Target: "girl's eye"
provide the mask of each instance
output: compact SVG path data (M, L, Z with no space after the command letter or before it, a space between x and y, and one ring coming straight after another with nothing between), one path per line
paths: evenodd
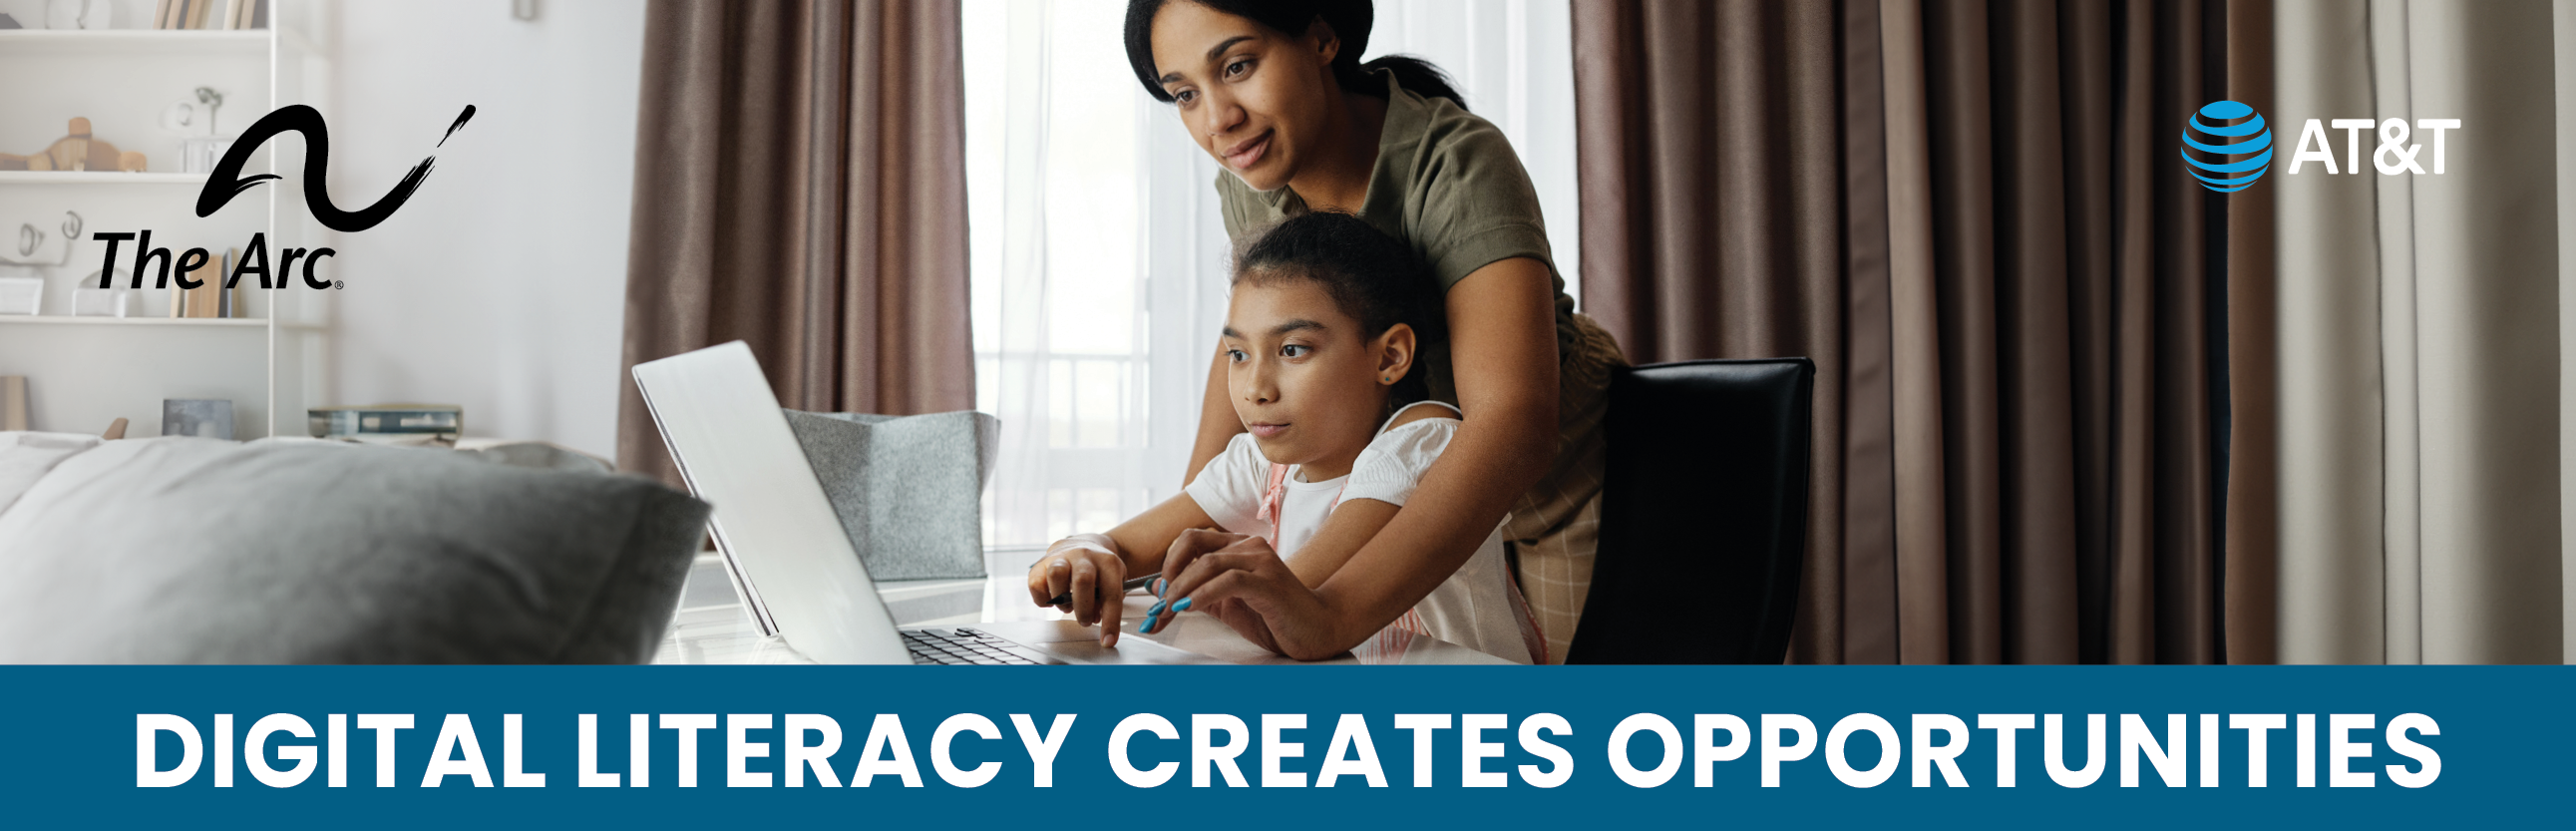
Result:
M1225 352L1231 362L1239 363L1248 359L1248 355L1241 350L1234 349L1230 349Z
M1238 60L1227 65L1223 71L1224 75L1228 77L1233 77L1248 71L1250 60Z
M1283 357L1293 358L1299 357L1312 351L1310 346L1300 345L1291 344L1281 347L1281 353Z
M1191 102L1195 97L1195 90L1183 90L1173 95L1176 104L1185 105Z

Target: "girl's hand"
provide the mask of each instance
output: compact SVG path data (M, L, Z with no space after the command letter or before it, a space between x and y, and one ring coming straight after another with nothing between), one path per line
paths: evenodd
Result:
M1030 569L1027 583L1033 603L1040 606L1054 605L1058 610L1072 613L1080 625L1102 624L1101 643L1105 648L1116 645L1122 613L1126 564L1108 539L1096 534L1082 534L1059 541ZM1053 604L1054 597L1069 595L1067 604Z
M1301 660L1318 660L1343 651L1333 644L1329 617L1321 599L1282 562L1266 540L1259 537L1199 530L1182 533L1167 555L1164 574L1167 584L1157 615L1148 619L1146 632L1159 630L1181 611L1203 611L1214 615L1249 640L1273 652Z

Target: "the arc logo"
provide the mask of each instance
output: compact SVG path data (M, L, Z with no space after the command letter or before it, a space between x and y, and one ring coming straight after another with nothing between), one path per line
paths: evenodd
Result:
M264 116L241 135L213 169L196 202L196 213L200 218L211 216L241 191L281 176L265 173L244 178L240 174L256 150L272 138L289 131L303 134L306 150L302 174L304 194L310 211L323 226L346 233L361 232L386 220L407 201L431 172L436 157L423 158L393 189L371 205L353 212L336 208L325 187L330 146L328 130L318 110L301 104L281 108ZM474 115L475 108L468 104L442 137L440 146Z
M2273 156L2272 137L2262 116L2246 104L2230 100L2220 100L2208 104L2198 110L2182 134L2181 155L2191 168L2189 172L2208 189L2219 192L2235 192L2250 186L2264 175Z
M351 211L335 206L325 187L330 146L327 128L318 110L306 105L290 105L265 115L243 133L214 167L195 201L197 217L210 217L244 190L283 177L273 174L242 175L243 169L262 145L285 132L299 132L306 143L301 185L309 211L320 224L338 232L353 233L369 230L393 215L418 189L434 167L434 155L416 164L390 191L366 207ZM191 248L174 256L169 248L152 246L152 230L134 232L95 233L91 239L107 243L97 288L111 289L120 243L133 243L133 263L127 271L132 289L142 289L146 271L154 273L154 287L194 290L217 280L229 291L246 275L255 275L261 288L287 288L297 260L303 260L302 284L311 289L343 289L345 283L315 274L321 261L338 253L332 248L281 247L273 267L265 232L254 233L228 271L203 280L192 275L218 259L209 248ZM475 108L468 104L441 138L440 146L474 116Z

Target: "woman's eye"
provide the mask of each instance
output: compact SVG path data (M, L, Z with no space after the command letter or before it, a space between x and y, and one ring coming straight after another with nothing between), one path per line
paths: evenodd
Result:
M1248 355L1241 350L1230 349L1225 352L1230 361L1237 363L1243 362L1248 359Z
M1224 75L1228 77L1239 75L1248 70L1251 61L1247 60L1238 60L1227 65L1223 71Z
M1185 105L1191 102L1195 97L1195 90L1183 90L1174 94L1174 99L1175 103Z
M1305 354L1311 352L1311 347L1303 345L1292 345L1283 346L1281 349L1281 356L1291 358L1300 357Z

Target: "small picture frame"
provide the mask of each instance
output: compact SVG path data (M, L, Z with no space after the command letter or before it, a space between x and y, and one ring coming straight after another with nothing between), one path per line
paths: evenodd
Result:
M234 423L233 402L229 400L207 399L164 399L161 436L189 436L230 440L234 438Z
M36 315L40 313L44 286L44 280L37 278L11 277L0 279L0 315Z

